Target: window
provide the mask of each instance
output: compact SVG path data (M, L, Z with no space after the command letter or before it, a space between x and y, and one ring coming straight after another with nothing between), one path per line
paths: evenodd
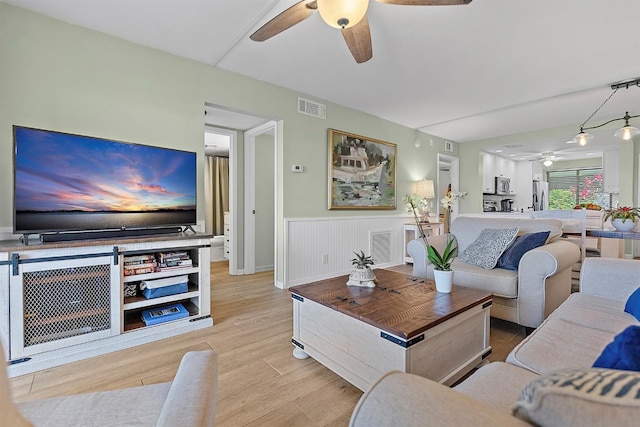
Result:
M560 170L547 172L547 176L549 183L549 209L573 209L576 205L592 203L599 205L604 208L610 208L611 202L611 194L603 192L602 168L590 168L588 169Z

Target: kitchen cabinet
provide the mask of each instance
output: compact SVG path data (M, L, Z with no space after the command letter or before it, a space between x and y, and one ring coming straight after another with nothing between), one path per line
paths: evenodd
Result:
M619 151L608 151L603 153L603 173L604 177L603 187L603 191L607 193L619 193Z
M542 164L540 161L533 161L532 163L531 161L532 167L532 178L533 180L544 181L544 176Z
M488 194L495 194L495 180L496 172L495 168L496 164L496 156L490 153L483 152L482 156L483 172L483 193Z
M500 156L485 152L483 155L483 193L488 194L495 194L495 177L500 176L510 178L510 194L515 195L517 183L517 166L516 162Z
M510 194L515 196L517 187L517 166L516 162L508 159L503 159L505 160L504 165L503 176L510 178Z

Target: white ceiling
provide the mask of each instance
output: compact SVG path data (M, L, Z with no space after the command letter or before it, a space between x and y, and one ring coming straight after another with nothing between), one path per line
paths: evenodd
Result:
M278 85L315 97L359 110L456 142L465 142L564 126L578 127L611 93L610 84L640 77L640 36L638 32L639 0L474 0L467 6L396 6L370 1L368 12L373 48L373 60L357 65L349 52L339 31L328 27L316 13L303 22L264 42L251 42L249 35L297 0L1 0L62 20ZM587 125L599 124L611 118L621 117L628 109L631 115L640 114L640 87L620 90ZM525 140L519 154L562 151L568 157L574 149L565 143L573 134ZM610 130L586 147L590 150L606 150L611 142Z

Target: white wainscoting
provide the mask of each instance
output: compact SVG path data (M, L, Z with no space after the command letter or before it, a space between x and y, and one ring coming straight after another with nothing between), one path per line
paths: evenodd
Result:
M385 216L375 217L368 216L364 217L316 218L285 218L284 269L284 288L350 273L351 267L351 260L354 256L354 251L364 251L367 255L371 254L375 257L384 258L374 264L374 268L383 268L404 263L403 232L403 225L413 219L406 216ZM385 240L389 236L388 247Z

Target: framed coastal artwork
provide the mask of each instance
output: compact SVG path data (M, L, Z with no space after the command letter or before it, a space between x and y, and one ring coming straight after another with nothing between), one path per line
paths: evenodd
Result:
M333 129L329 129L328 138L329 144L329 209L371 209L384 210L396 209L396 185L395 181L397 150L396 144Z

